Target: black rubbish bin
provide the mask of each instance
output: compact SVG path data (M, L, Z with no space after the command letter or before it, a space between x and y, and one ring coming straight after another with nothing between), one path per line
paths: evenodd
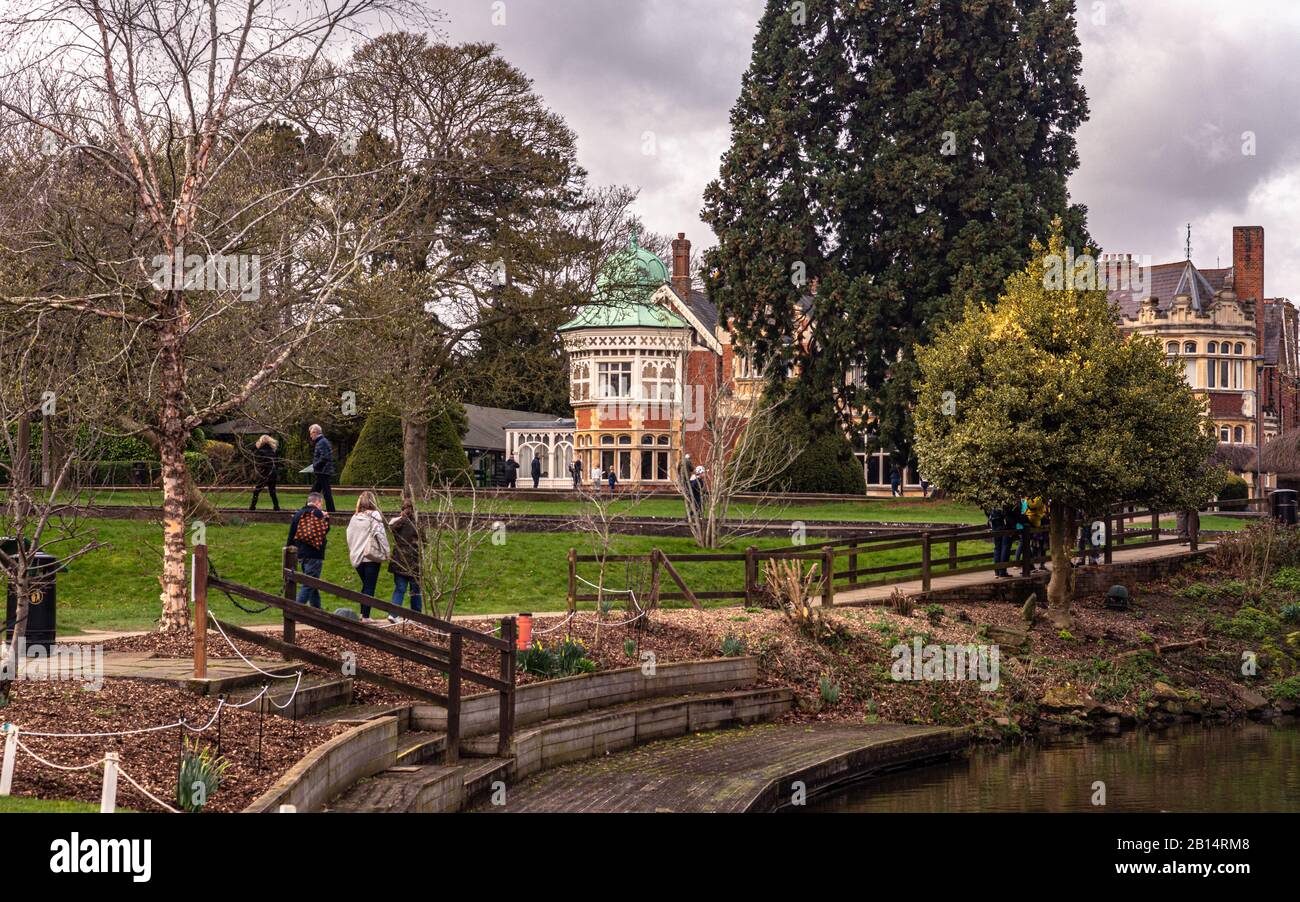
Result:
M1283 524L1293 526L1297 524L1297 491L1292 489L1279 489L1272 492L1269 498L1273 517Z
M24 637L27 649L39 647L48 652L50 644L55 641L57 592L56 587L56 574L62 569L57 558L43 552L37 552L29 562L28 570L29 578L26 588L29 593L29 602ZM17 615L18 599L14 580L7 580L5 626L6 641L11 639ZM17 542L11 538L0 539L0 547L9 555L17 553Z

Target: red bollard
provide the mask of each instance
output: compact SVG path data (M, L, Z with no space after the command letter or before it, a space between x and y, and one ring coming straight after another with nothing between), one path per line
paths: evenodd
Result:
M518 625L518 631L516 643L517 650L526 650L530 647L532 639L532 613L520 612L517 619Z

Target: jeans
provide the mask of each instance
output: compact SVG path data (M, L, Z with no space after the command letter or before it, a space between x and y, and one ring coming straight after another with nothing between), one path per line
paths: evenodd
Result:
M403 605L406 593L409 585L411 600L411 611L422 612L422 591L418 582L415 578L401 574L394 574L394 580L395 584L391 599L392 604L399 607Z
M381 563L377 561L362 562L355 569L362 583L361 590L362 594L375 598L375 591L381 567ZM370 617L371 609L368 605L361 605L361 619L364 620Z
M307 604L316 608L321 608L321 597L318 589L300 584L298 590L296 599L298 603ZM299 563L301 572L305 575L320 579L323 568L324 559L300 559Z

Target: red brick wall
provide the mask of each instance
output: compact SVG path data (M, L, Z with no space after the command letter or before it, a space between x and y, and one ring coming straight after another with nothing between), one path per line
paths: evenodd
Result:
M1264 229L1260 226L1239 226L1233 228L1233 268L1234 292L1239 300L1252 302L1255 310L1257 341L1257 347L1262 354L1263 346L1264 302L1265 298L1264 279Z
M703 463L707 456L708 442L702 428L693 428L704 424L713 402L720 375L719 367L722 359L707 348L695 348L687 354L684 390L683 416L685 421L684 450L697 465Z

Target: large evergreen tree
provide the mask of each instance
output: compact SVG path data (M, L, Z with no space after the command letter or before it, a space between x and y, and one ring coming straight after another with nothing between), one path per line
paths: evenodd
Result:
M1023 266L1033 237L1047 235L1054 215L1064 218L1066 238L1077 248L1087 244L1083 207L1069 204L1065 182L1078 163L1074 133L1087 114L1071 0L814 0L799 4L770 0L754 42L752 60L732 115L732 142L722 161L720 177L706 189L704 215L720 239L707 261L711 294L766 371L783 374L792 363L836 395L846 424L866 428L881 446L910 454L915 342L927 340L933 326ZM797 313L802 303L811 315L811 333L800 340ZM858 421L850 412L866 407L873 417ZM860 380L842 378L860 366Z

